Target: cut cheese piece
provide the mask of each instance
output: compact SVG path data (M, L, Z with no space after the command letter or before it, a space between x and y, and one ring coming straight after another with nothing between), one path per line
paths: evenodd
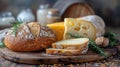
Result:
M75 39L71 39L59 41L52 44L52 47L58 49L63 49L76 50L80 50L81 52L81 54L87 53L85 52L88 50L88 46L89 40L88 38L77 38Z
M61 49L49 48L47 48L46 51L47 54L60 55L72 56L79 55L81 54L80 50L73 50Z
M51 28L53 30L57 37L57 41L63 40L64 28L64 22L60 22L56 23L48 24L46 25Z
M77 18L79 20L84 20L92 22L95 26L97 30L97 32L96 36L99 37L104 35L105 31L105 24L104 20L100 17L96 15L90 15L86 16L83 17Z
M66 18L65 21L64 25L65 25L64 39L70 39L78 37L86 37L90 38L94 40L96 37L96 28L95 27L91 22L83 20L79 20L72 18Z

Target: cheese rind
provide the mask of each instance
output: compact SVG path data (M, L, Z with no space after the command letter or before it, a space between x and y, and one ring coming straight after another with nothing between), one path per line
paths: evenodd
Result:
M97 30L97 32L96 36L99 37L104 35L105 31L105 24L104 20L100 17L96 15L90 15L86 16L83 17L77 18L79 20L84 20L89 21L94 24Z
M64 30L65 30L64 23L65 22L56 22L58 23L47 24L47 26L51 28L53 30L57 37L57 41L63 40Z

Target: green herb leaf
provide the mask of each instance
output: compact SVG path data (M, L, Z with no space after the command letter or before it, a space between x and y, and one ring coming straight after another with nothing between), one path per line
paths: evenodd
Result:
M13 23L11 23L13 27L12 30L13 30L12 33L13 34L16 36L17 30L21 23L22 25L22 22L21 21L17 21Z
M89 44L89 48L90 46L91 50L95 51L101 55L101 56L108 57L108 53L107 53L101 48L97 45L96 44L94 40L90 39Z
M106 36L109 40L109 46L108 44L109 47L113 47L119 44L117 43L119 42L116 38L116 37L120 37L120 34L118 34L111 32L106 32L104 35L105 38Z
M6 47L5 46L3 42L0 42L0 48Z
M75 38L82 38L82 37L76 34L77 35L74 35L70 33L68 33L69 36Z

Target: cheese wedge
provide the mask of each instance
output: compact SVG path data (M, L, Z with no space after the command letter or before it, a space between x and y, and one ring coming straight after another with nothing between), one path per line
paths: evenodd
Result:
M97 32L96 36L99 37L104 35L105 31L105 22L104 21L100 16L96 15L89 15L87 16L83 16L85 17L76 18L79 20L84 20L89 21L93 23L93 26L94 24L97 30Z
M47 26L51 28L53 30L57 37L57 41L63 40L64 31L65 29L64 30L65 26L64 28L64 22L56 22L58 23L47 24Z
M96 28L91 22L84 20L79 20L72 18L66 18L65 20L64 27L65 25L64 39L70 39L78 37L85 37L90 38L94 40L96 37Z

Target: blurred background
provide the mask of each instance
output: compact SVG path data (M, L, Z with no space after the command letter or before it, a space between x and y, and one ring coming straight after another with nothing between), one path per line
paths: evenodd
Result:
M108 27L120 27L120 0L80 0L81 2L85 2L94 10L95 14L99 15L100 16L104 19L105 22ZM28 8L32 10L33 15L35 16L35 21L37 17L36 18L36 13L39 7L39 5L44 4L49 4L49 8L51 8L56 5L54 4L58 1L60 0L0 0L0 15L2 15L2 13L7 12L8 12L8 11L12 13L12 15L16 18L20 12L24 9ZM70 3L68 2L73 0L70 0L66 3ZM63 4L62 2L59 4Z

